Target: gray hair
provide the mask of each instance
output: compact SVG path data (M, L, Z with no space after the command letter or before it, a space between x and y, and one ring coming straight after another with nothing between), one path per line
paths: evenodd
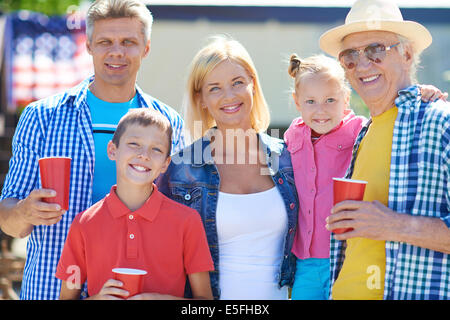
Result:
M142 24L142 31L146 42L150 39L152 23L153 23L153 18L151 13L145 5L144 3L139 0L96 0L90 7L87 13L86 24L86 33L89 41L92 41L92 35L95 21L114 18L137 18Z
M417 79L417 70L420 64L420 55L416 53L413 42L409 39L405 37L398 34L396 34L398 40L400 44L398 48L400 54L403 55L405 51L405 48L410 47L411 49L412 55L412 59L413 59L409 73L411 84L415 84L418 82Z

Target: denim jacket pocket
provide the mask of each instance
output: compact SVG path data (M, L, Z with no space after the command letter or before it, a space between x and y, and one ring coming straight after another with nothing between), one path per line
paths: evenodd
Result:
M200 187L187 188L178 186L170 186L171 194L173 195L173 199L179 203L183 204L196 210L201 213L202 188Z
M279 170L281 174L289 184L291 188L294 188L295 190L295 183L294 172L292 167L285 167Z

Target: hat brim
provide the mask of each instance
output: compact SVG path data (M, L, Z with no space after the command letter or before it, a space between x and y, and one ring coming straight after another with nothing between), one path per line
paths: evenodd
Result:
M415 51L418 55L432 43L432 37L428 30L425 27L418 23L413 21L397 21L383 20L381 21L365 21L355 22L336 27L326 32L320 37L319 42L320 47L323 51L332 56L337 57L343 47L341 47L343 38L349 34L368 31L386 31L398 34L408 39L412 42Z

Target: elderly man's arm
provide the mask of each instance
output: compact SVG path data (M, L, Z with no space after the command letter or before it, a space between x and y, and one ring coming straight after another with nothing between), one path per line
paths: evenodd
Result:
M332 213L327 219L327 229L332 230L338 228L353 228L354 230L341 234L336 234L335 238L339 240L345 240L355 237L360 237L378 240L405 242L417 246L445 253L450 254L450 230L444 221L439 218L426 217L397 213L382 204L378 201L369 202L348 200L338 204L332 209Z

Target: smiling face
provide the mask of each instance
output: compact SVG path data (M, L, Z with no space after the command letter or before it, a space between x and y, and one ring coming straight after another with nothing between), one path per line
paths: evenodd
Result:
M127 127L120 138L118 147L110 140L107 150L109 159L116 161L117 181L118 188L132 190L136 187L149 187L156 178L162 173L166 171L171 159L168 155L170 148L167 133L162 130L156 125L143 126L138 124L134 124Z
M148 55L150 48L150 40L145 41L144 35L142 31L142 23L136 18L115 18L95 21L91 39L87 44L87 51L92 55L95 73L95 78L94 83L97 88L134 88L138 71L141 65L142 59Z
M367 105L372 116L378 115L394 106L394 100L398 95L398 91L410 85L411 83L409 74L411 65L413 61L411 49L407 47L401 55L398 46L386 52L387 53L383 60L379 62L372 62L363 55L360 58L358 63L351 69L346 69L346 76L352 87L361 97ZM383 44L387 47L398 43L398 38L394 33L382 31L370 31L351 34L345 37L342 42L342 50L351 49L359 49L375 43Z
M298 86L293 94L294 100L298 109L302 113L302 118L306 125L311 128L314 133L321 134L326 134L339 125L344 116L344 110L348 107L349 101L349 94L345 91L337 80L324 73L310 73L304 75L301 79Z
M207 108L210 115L214 118L219 129L240 129L247 130L252 128L251 120L250 116L253 104L253 81L244 67L234 61L224 60L217 65L205 78L202 85L199 99L202 107Z

